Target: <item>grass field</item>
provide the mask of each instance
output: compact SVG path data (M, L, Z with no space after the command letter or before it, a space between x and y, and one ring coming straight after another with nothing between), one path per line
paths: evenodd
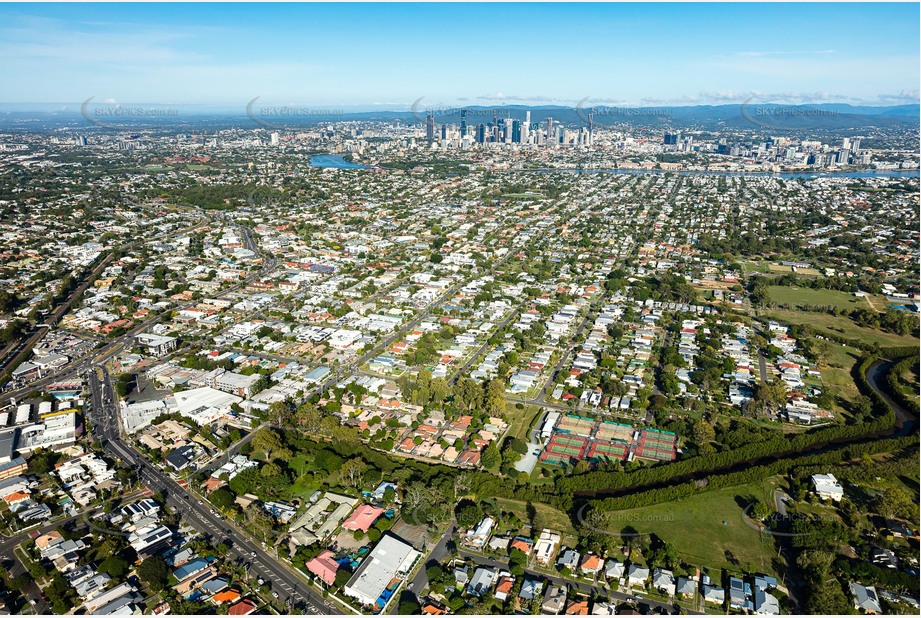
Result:
M860 393L851 375L851 370L859 356L857 349L847 347L829 341L825 348L826 352L823 361L819 363L818 368L821 373L823 385L830 388L838 396L849 401L854 401L859 397Z
M903 336L885 332L881 330L859 326L847 317L832 316L824 313L774 309L764 312L765 316L796 324L806 324L819 333L824 333L835 336L841 336L868 344L878 342L880 346L916 346L918 343L916 339L910 336Z
M537 512L543 521L543 525L547 528L560 532L564 536L575 537L576 531L568 515L548 505L534 502L533 504ZM499 498L492 499L500 509L518 514L522 520L526 520L526 503L515 500Z
M774 273L790 273L794 272L800 275L817 276L821 273L813 268L797 268L795 271L793 267L774 263L767 263L767 271Z
M865 298L857 297L849 293L833 290L825 290L799 287L795 286L768 286L767 290L771 300L777 303L825 306L832 306L847 310L862 308L872 308ZM880 298L881 306L885 307L884 300Z
M898 378L898 385L901 390L915 401L919 401L919 364L917 359L914 364L909 368L901 373Z
M507 412L507 414L511 419L506 436L516 437L528 442L530 430L540 409L538 406L528 405L522 410L515 409L515 404L510 403Z
M683 500L616 512L611 515L612 529L617 530L629 526L641 533L653 533L665 541L675 546L681 558L696 566L711 569L751 569L769 574L776 574L772 561L775 554L774 543L770 536L762 535L744 521L741 503L747 504L751 496L773 506L773 489L781 483L779 478L773 477L758 483L706 492Z

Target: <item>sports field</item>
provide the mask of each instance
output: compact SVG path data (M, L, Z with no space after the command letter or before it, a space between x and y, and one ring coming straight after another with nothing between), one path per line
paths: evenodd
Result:
M824 290L791 286L768 286L767 290L770 298L774 302L795 305L831 306L846 310L850 310L862 308L868 309L872 308L866 297L857 297L849 293L833 290ZM878 297L873 299L875 307L886 307L885 299Z
M682 500L645 507L614 512L609 519L611 531L620 532L626 527L631 527L640 533L653 533L676 547L681 559L693 565L713 569L725 568L734 570L745 569L776 575L771 561L776 552L772 537L760 533L743 520L743 504L747 504L750 496L773 505L772 491L778 480L774 477L763 482L707 492Z
M791 323L808 325L820 334L824 333L834 336L841 336L868 344L878 342L882 347L893 346L917 346L917 340L909 336L902 336L876 329L859 326L849 318L829 315L824 313L774 309L764 312L763 316L776 318Z

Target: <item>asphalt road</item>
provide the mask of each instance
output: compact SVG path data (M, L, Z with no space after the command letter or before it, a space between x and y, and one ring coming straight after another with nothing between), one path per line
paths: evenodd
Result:
M411 593L421 600L420 594L429 584L426 568L430 563L440 563L446 559L450 554L447 546L457 528L455 523L452 523L433 548L413 579L404 590L404 594ZM390 610L389 614L396 614L398 611L398 603L393 603Z
M341 613L338 609L329 604L299 575L294 572L216 512L211 507L192 496L170 476L150 463L120 436L117 409L110 376L103 366L90 373L89 382L92 393L94 427L98 438L108 452L126 465L134 467L138 472L138 479L154 492L162 492L166 497L167 505L180 512L187 523L199 531L213 538L216 542L225 541L231 546L230 556L250 563L250 577L266 579L281 601L303 608L307 613L318 614Z
M676 605L639 597L616 590L611 590L605 586L596 584L586 581L577 581L526 569L525 574L534 578L550 581L554 585L565 587L570 590L576 589L591 596L606 597L613 601L643 605L647 605L658 613L673 614L678 613ZM459 549L459 555L464 558L469 559L479 566L508 569L508 560L500 560Z

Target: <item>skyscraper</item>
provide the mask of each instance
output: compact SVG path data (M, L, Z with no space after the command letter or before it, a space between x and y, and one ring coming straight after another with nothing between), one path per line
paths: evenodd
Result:
M554 134L553 131L553 121L552 117L547 117L547 123L546 127L547 139L549 141L553 141Z
M462 138L467 135L467 110L463 108L460 112L461 121L460 119L460 137Z
M511 138L512 143L521 143L522 139L521 122L517 120L512 121Z
M426 118L426 139L430 142L434 141L435 137L435 120L434 115L430 113Z
M486 139L486 127L483 123L479 123L476 128L475 141L478 143L485 143Z

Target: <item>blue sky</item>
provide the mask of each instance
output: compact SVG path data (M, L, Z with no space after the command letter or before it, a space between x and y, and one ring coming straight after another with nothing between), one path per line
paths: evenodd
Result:
M75 103L91 97L123 103L242 104L258 96L262 102L404 110L423 96L425 106L521 104L574 104L586 98L594 105L718 104L740 102L755 94L762 100L781 103L836 102L878 105L917 103L919 94L919 4L578 4L310 4L306 5L226 4L64 4L0 5L0 103Z

